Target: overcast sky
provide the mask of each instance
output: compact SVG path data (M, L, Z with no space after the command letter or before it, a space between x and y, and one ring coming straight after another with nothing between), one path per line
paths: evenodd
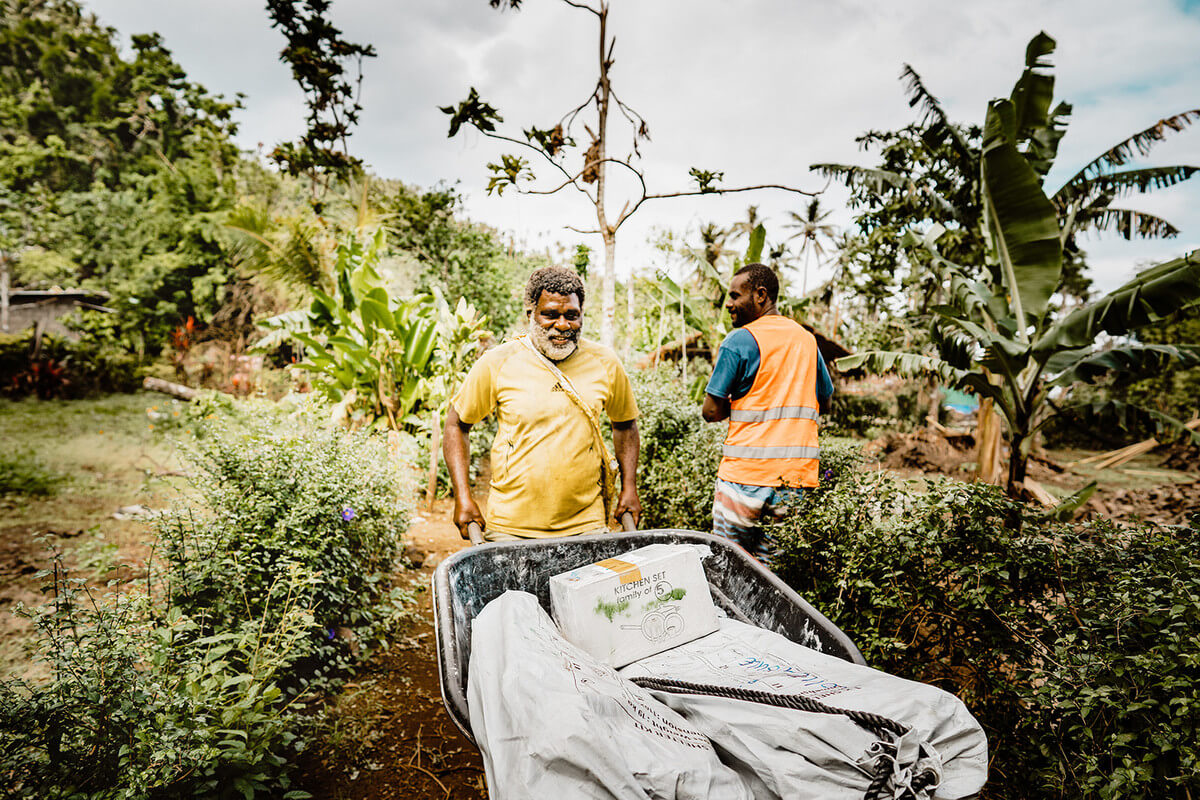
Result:
M1048 185L1055 189L1078 168L1115 143L1163 117L1200 106L1200 0L884 0L613 0L609 26L616 36L613 90L647 120L653 139L642 147L642 165L652 192L686 189L689 166L725 172L725 186L776 182L814 190L825 184L807 168L824 161L873 163L853 142L865 129L895 129L915 119L897 75L910 63L956 121L981 123L989 99L1007 95L1022 69L1026 42L1041 29L1056 38L1056 98L1074 104L1074 114ZM506 151L473 131L448 140L447 118L437 107L458 103L472 86L502 113L511 134L532 123L545 128L587 97L596 81L597 27L593 16L556 0L526 0L521 12L491 10L486 0L334 0L331 18L350 41L373 44L379 55L365 62L361 120L350 147L376 174L423 186L458 181L471 217L510 233L529 247L586 243L600 254L600 238L576 235L563 226L595 227L594 209L579 195L487 197L485 164ZM248 149L295 137L303 130L304 99L277 55L284 43L259 0L84 0L103 22L128 35L157 30L192 79L221 94L245 93L238 140ZM787 211L802 211L804 198L778 191L663 200L645 205L619 232L618 273L663 263L646 241L653 226L682 230L708 220L726 225L744 217L747 204L759 205L771 240L786 235ZM1097 286L1113 289L1139 266L1200 247L1200 177L1176 187L1121 203L1165 216L1183 231L1174 241L1128 243L1112 235L1085 240ZM1200 164L1199 124L1157 146L1146 164ZM824 199L840 224L849 224L843 193L833 188ZM626 131L613 120L609 130L618 151L628 150Z

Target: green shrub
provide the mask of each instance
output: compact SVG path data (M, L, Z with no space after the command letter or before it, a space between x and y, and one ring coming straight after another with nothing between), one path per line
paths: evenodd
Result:
M713 494L727 425L706 423L701 416L700 405L691 399L691 388L683 386L677 367L664 366L656 369L635 372L631 375L640 411L638 423L641 442L639 465L639 492L643 507L642 528L674 528L711 531ZM816 491L823 491L834 484L843 473L854 470L862 461L860 445L821 433L821 486Z
M639 493L643 508L642 528L676 528L711 531L713 493L726 425L705 423L700 414L700 406L690 398L688 388L682 385L677 372L669 366L652 370L638 371L632 374L640 414L638 422L641 444L639 463Z
M800 513L782 523L775 533L781 545L776 571L854 640L872 666L948 689L961 697L987 730L993 758L988 798L1194 796L1200 785L1200 645L1200 563L1189 532L1107 525L1050 526L1005 497L997 487L943 480L923 485L880 472L848 472L827 488L809 494Z
M66 481L67 477L48 468L33 454L28 452L15 452L11 453L0 453L0 497L9 496L47 497L55 494L59 487Z
M31 359L33 347L32 332L17 336L0 336L0 394L12 397L36 396L42 399L57 398L79 398L114 392L132 392L141 386L141 362L136 356L115 347L89 340L75 341L47 334L43 336L42 348L38 360Z
M29 614L37 627L40 649L35 658L47 668L49 679L35 683L16 680L0 682L0 781L12 798L111 800L166 800L170 798L250 798L268 793L276 797L290 789L287 762L305 744L292 730L296 725L276 680L304 636L312 620L294 602L281 612L274 627L249 619L236 630L198 639L197 625L177 608L158 608L141 592L114 593L98 599L56 562L53 603ZM308 797L294 791L283 796Z
M12 797L96 800L167 800L171 798L308 797L290 789L290 771L311 721L299 712L302 698L336 687L352 659L365 653L412 595L392 587L390 575L406 521L412 479L403 479L395 464L411 462L411 440L389 455L380 440L313 425L314 414L292 413L282 424L275 411L249 403L231 413L219 403L200 407L203 414L178 430L195 434L189 444L197 502L160 520L156 565L148 580L98 600L57 566L53 574L54 603L31 614L48 679L34 682L15 680L0 684L0 782Z
M342 638L369 635L389 611L390 573L406 528L413 487L397 471L379 438L318 427L301 418L282 431L251 423L243 427L221 426L192 441L193 482L201 500L202 512L182 511L163 518L159 526L162 552L172 573L171 601L200 622L206 631L233 630L245 619L266 619L274 623L285 598L312 612L313 624L297 670L308 683L320 682L346 665L350 648ZM281 581L296 568L311 578L296 585Z
M875 436L880 429L909 430L922 422L928 410L928 400L922 397L920 384L914 381L904 381L885 390L880 388L877 392L863 392L835 391L831 401L832 407L827 419L823 423L823 430L833 435L850 436Z
M851 394L835 392L831 402L832 406L830 416L832 429L840 434L865 436L873 429L893 421L896 415L895 405L890 398L871 394Z

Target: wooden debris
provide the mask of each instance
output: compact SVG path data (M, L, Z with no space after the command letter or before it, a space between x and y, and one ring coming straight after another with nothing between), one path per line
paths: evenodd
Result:
M1141 442L1111 451L1094 455L1074 462L1067 466L1071 467L1093 463L1096 469L1106 469L1119 466L1160 446L1161 442L1152 437ZM1200 426L1200 417L1190 421L1184 426L1193 431Z
M201 394L199 390L183 385L152 377L146 377L143 382L143 388L152 391L164 393L181 399L191 401Z
M1022 483L1025 490L1038 502L1042 505L1048 508L1056 508L1061 502L1040 484L1032 478L1026 477Z

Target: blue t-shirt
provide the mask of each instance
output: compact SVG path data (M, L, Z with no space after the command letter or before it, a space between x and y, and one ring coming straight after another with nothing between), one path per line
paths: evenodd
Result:
M721 398L739 399L747 394L752 386L760 364L760 353L757 342L752 333L743 327L730 332L720 346L712 374L706 388L706 393ZM817 381L816 392L819 402L828 399L833 394L833 385L822 357L818 351L817 358Z

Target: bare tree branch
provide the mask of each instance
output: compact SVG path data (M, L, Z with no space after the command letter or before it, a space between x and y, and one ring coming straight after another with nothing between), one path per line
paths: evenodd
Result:
M601 16L601 11L593 8L584 3L576 2L573 0L564 0L562 1L568 5L588 11L597 16Z

